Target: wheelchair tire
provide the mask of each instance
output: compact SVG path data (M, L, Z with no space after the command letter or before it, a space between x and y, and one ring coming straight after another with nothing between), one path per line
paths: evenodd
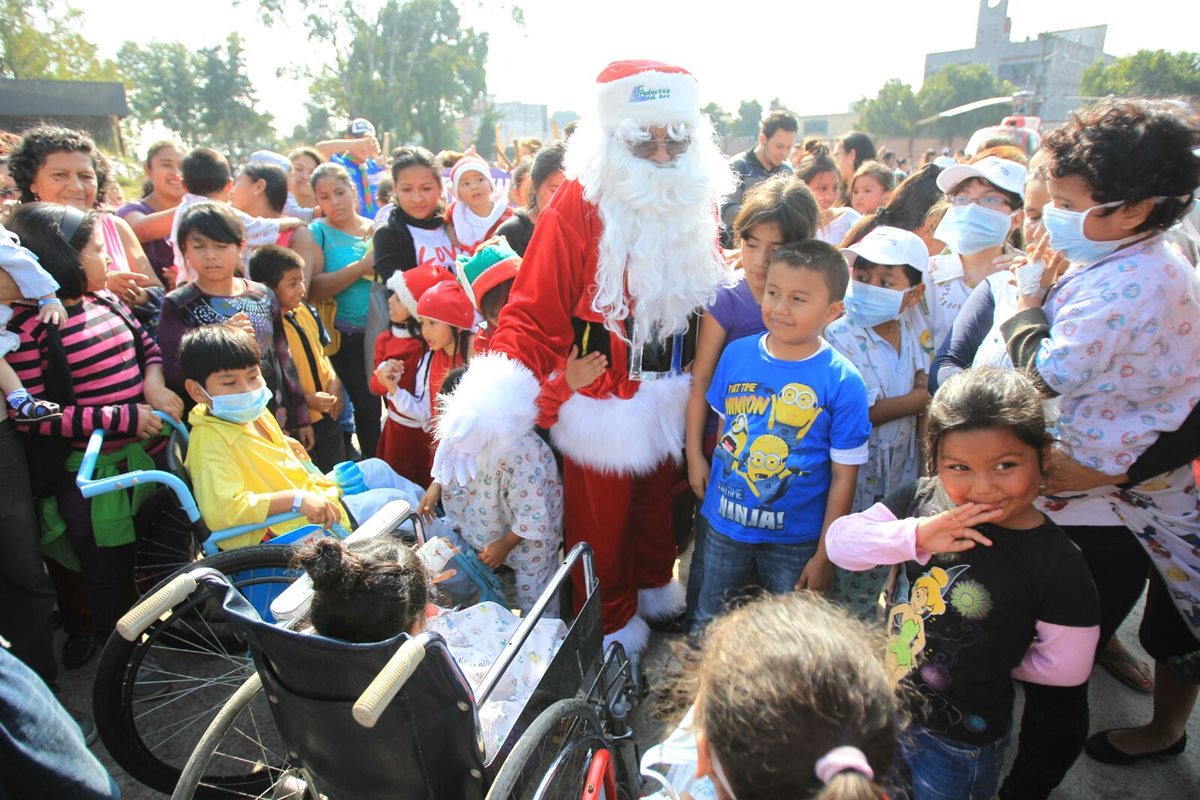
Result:
M134 576L139 597L144 595L168 577L200 558L201 549L194 527L180 506L174 492L165 487L161 487L144 501L134 518L136 541Z
M253 759L263 775L257 786L245 786L246 795L301 800L309 795L305 790L306 782L300 776L300 770L290 768L287 755L281 747L273 749L258 736L264 726L274 728L259 674L254 673L239 687L213 719L186 763L171 800L187 800L203 796L203 791L210 788L229 791L229 786L208 787L206 776L211 770L214 759L231 758L245 763ZM235 753L222 753L222 745L227 740L240 749ZM292 782L290 792L286 785L290 778ZM258 752L249 752L257 747Z
M154 623L136 642L129 642L113 632L105 646L98 664L93 693L94 714L100 738L116 762L133 778L158 791L170 794L202 733L217 712L254 671L244 647L224 626L218 602L207 592L198 592L174 608L169 616ZM295 547L266 544L219 553L183 568L179 572L201 565L223 572L261 612L269 603L269 599L295 580L300 573L288 569ZM261 782L261 776L241 774L209 776L197 797L210 798L241 796L248 783Z
M518 740L500 768L485 800L572 800L595 794L596 763L609 764L607 784L615 784L618 798L633 800L636 791L616 767L615 743L606 735L595 709L585 701L573 698L558 701L541 713Z

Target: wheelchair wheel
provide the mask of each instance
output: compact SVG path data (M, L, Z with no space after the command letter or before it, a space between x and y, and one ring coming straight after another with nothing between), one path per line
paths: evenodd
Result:
M98 665L93 695L94 713L100 737L116 762L136 780L163 793L172 791L188 758L206 727L234 692L255 671L247 652L225 623L218 599L199 591L154 623L136 642L128 642L114 632L106 644ZM220 553L196 563L222 571L267 620L270 601L300 574L287 568L295 548L283 545L261 545ZM198 798L242 796L236 788L260 779L243 767L225 775L212 775L206 783L234 788L233 794L203 786Z
M166 578L194 562L200 555L200 547L192 524L180 507L176 496L170 489L160 488L141 505L134 519L137 541L135 560L135 581L139 595L144 595Z
M213 719L188 760L172 796L172 800L187 800L203 796L206 789L242 797L300 800L314 795L307 791L307 782L302 771L291 766L285 749L275 732L275 727L259 675L255 673L243 683ZM229 773L230 769L222 766L222 762L231 762L240 771L255 770L254 780L239 787L211 783L209 775Z
M586 800L600 797L633 800L636 790L618 768L614 742L605 733L595 709L578 698L557 701L538 716L518 741L500 768L485 800Z

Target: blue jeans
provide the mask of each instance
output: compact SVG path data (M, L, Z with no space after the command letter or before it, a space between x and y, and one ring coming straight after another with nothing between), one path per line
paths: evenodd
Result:
M105 768L88 749L80 729L38 676L6 650L0 646L0 765L0 796L11 799L65 797L75 800L117 800L120 796L118 787Z
M911 779L909 797L913 800L990 800L995 796L999 783L999 774L1009 740L1008 732L997 742L979 746L966 744L931 732L913 724L901 737L901 755Z
M757 573L759 586L773 594L784 594L793 590L805 566L817 551L818 540L792 544L753 544L740 542L724 535L709 526L704 542L703 571L695 619L691 633L700 633L713 618L724 611L732 600L749 586Z

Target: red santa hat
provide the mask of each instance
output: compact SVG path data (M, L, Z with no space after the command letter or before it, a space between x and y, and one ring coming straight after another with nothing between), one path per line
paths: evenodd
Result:
M451 183L457 193L459 181L469 172L477 172L481 174L492 184L491 170L487 162L477 156L464 156L458 160L451 170Z
M630 120L643 127L684 123L691 125L699 121L700 111L698 84L693 75L683 68L649 60L612 61L598 76L598 108L600 125L607 131L615 130L624 120Z
M433 264L419 265L406 271L396 270L386 283L387 289L393 292L411 315L418 316L418 300L435 284L446 281L455 281L454 275L445 268Z
M459 329L470 330L475 324L475 311L470 301L455 280L437 282L421 296L417 304L417 312L420 317L442 322Z

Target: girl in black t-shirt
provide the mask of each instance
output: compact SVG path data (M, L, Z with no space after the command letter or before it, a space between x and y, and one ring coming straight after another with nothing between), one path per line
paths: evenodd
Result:
M940 388L930 407L928 443L933 477L901 488L870 509L834 522L827 535L830 560L848 570L859 570L886 563L903 564L889 612L887 663L894 679L909 681L922 701L914 710L914 724L902 742L902 757L912 780L912 797L991 798L995 793L1010 731L1014 694L1012 678L1048 685L1075 686L1087 681L1099 634L1098 598L1082 555L1062 531L1033 505L1042 481L1046 449L1050 445L1037 388L1021 373L981 367L955 375Z

